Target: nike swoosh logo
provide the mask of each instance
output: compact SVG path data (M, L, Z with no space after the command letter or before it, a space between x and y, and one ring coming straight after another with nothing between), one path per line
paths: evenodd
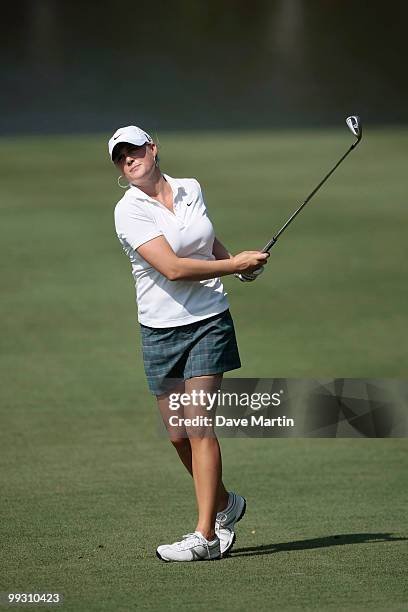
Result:
M113 137L113 140L117 140L117 138L118 138L122 135L120 134L115 137Z

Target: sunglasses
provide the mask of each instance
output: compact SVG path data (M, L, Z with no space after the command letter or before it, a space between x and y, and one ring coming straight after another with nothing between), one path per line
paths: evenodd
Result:
M140 146L136 145L129 145L125 148L121 150L120 150L116 153L114 153L113 159L114 163L120 163L124 160L127 155L131 155L133 151L134 152L138 151L143 147L144 147L146 143Z

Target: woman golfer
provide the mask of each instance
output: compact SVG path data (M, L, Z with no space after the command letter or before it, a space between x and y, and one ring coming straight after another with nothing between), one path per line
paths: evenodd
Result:
M193 477L198 508L198 519L195 531L184 536L181 541L157 547L157 556L164 561L189 561L218 559L230 550L235 540L234 528L245 512L246 502L242 496L226 490L223 483L220 448L211 425L191 426L191 416L208 414L202 393L198 407L194 402L180 406L176 413L170 403L181 392L191 397L193 392L216 393L220 387L223 373L240 367L240 360L229 306L220 276L235 274L242 280L254 280L269 256L258 251L246 251L232 257L215 236L213 227L208 215L199 183L194 179L175 179L161 172L158 161L156 144L146 132L134 125L117 129L109 141L109 155L127 182L129 187L115 209L116 232L124 250L130 259L135 282L145 370L150 389L155 395L171 441L184 465ZM176 423L168 417L177 415Z

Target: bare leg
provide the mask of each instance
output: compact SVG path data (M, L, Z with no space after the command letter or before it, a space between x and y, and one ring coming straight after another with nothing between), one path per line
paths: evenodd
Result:
M217 510L225 508L228 500L228 495L222 482L222 464L220 447L211 424L195 427L186 427L190 442L192 457L192 469L198 508L198 521L196 530L201 532L207 539L213 539L215 534L214 529ZM222 374L190 378L185 383L185 390L189 395L194 390L209 393L216 393L221 386ZM214 417L214 414L207 411L208 402L204 400L197 406L185 406L184 413L187 419L198 415Z
M167 393L156 397L161 415L169 436L171 442L175 448L182 462L192 476L192 462L190 442L189 441L185 427L171 427L169 419L172 415L184 416L184 411L182 405L177 411L177 412L170 409L170 395L174 393L181 394L185 392L185 384L182 380L177 386Z
M172 428L169 424L169 416L176 414L180 416L184 416L184 412L181 406L177 413L169 409L169 393L157 397L158 406L169 435L170 440L177 452L181 461L192 477L193 473L192 448L185 428L175 427ZM218 485L216 510L221 511L225 509L228 503L228 493L220 477ZM176 388L171 391L171 393L185 393L184 381ZM220 458L220 474L221 472L221 457L218 445L218 451ZM215 437L216 444L219 443ZM198 379L189 379L193 381Z

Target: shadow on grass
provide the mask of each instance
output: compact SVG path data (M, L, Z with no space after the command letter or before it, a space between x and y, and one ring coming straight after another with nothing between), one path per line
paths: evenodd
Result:
M342 534L324 537L281 543L242 548L237 548L232 551L230 557L247 556L252 556L276 553L285 551L306 550L325 547L344 545L368 543L403 541L408 540L408 538L402 537L395 537L390 533L355 533L351 534Z

